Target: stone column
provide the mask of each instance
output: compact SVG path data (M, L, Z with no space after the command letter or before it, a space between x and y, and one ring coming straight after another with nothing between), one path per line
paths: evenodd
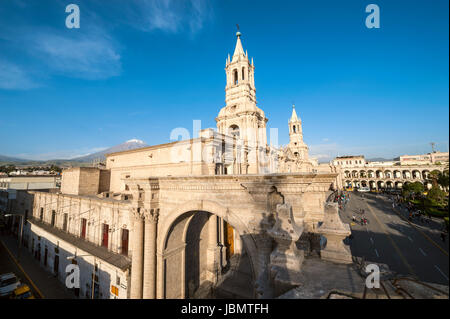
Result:
M219 217L219 230L220 234L219 238L220 246L221 247L220 251L221 257L220 255L221 265L219 265L223 268L227 266L227 262L226 258L227 250L225 243L224 230L224 223L223 218Z
M159 209L145 210L145 225L144 258L143 291L143 299L156 299L156 248L157 228L157 224L159 213Z
M137 209L133 209L134 224L133 235L133 247L132 256L131 279L131 284L130 299L142 299L143 265L143 251L144 229L144 223L143 216Z
M215 282L218 263L218 247L217 224L217 216L213 214L209 217L208 224L208 246L207 253L208 265L208 269L212 276L211 280Z

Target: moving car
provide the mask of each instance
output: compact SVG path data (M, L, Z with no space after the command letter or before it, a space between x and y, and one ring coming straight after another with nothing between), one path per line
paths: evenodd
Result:
M359 189L358 187L358 192L370 192L370 188L368 187L360 187Z
M32 293L30 287L27 285L25 284L15 289L11 297L13 299L35 299L35 298Z
M13 293L15 289L19 287L21 284L20 280L17 277L14 273L8 273L0 275L0 296L7 296Z

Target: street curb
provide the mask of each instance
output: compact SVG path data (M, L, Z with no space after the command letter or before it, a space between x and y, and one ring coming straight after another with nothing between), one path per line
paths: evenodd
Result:
M45 299L44 295L41 292L34 283L22 267L12 253L8 248L6 244L1 240L0 241L0 242L5 249L8 253L15 263L24 274L33 287L36 291L41 299Z

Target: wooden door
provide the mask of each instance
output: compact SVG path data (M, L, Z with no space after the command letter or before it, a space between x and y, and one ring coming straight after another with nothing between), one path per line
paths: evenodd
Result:
M234 255L234 229L226 222L224 222L225 240L225 245L227 249L226 254L228 259L232 256Z
M127 229L123 229L122 232L122 254L126 256L128 255L128 243L129 231Z
M107 224L103 224L103 231L102 242L102 246L108 248L109 231L109 225Z
M86 235L86 219L82 218L81 221L81 238L85 239Z
M57 255L55 255L54 260L54 270L53 268L55 275L58 275L59 271L59 256Z
M67 231L67 230L68 214L66 213L64 213L63 224L63 230L66 231Z

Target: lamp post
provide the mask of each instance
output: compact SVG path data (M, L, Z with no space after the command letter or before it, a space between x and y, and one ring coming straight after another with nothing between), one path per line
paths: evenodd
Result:
M23 231L24 223L24 216L20 214L6 214L3 216L7 217L12 216L19 216L21 219L19 236L18 249L17 261L20 261L20 257L21 247Z
M94 299L94 295L95 277L95 268L96 260L95 256L91 255L82 255L78 256L74 255L76 256L69 256L68 255L67 260L72 260L77 258L78 257L86 257L88 256L93 257L93 269L92 276L91 293L91 299Z

